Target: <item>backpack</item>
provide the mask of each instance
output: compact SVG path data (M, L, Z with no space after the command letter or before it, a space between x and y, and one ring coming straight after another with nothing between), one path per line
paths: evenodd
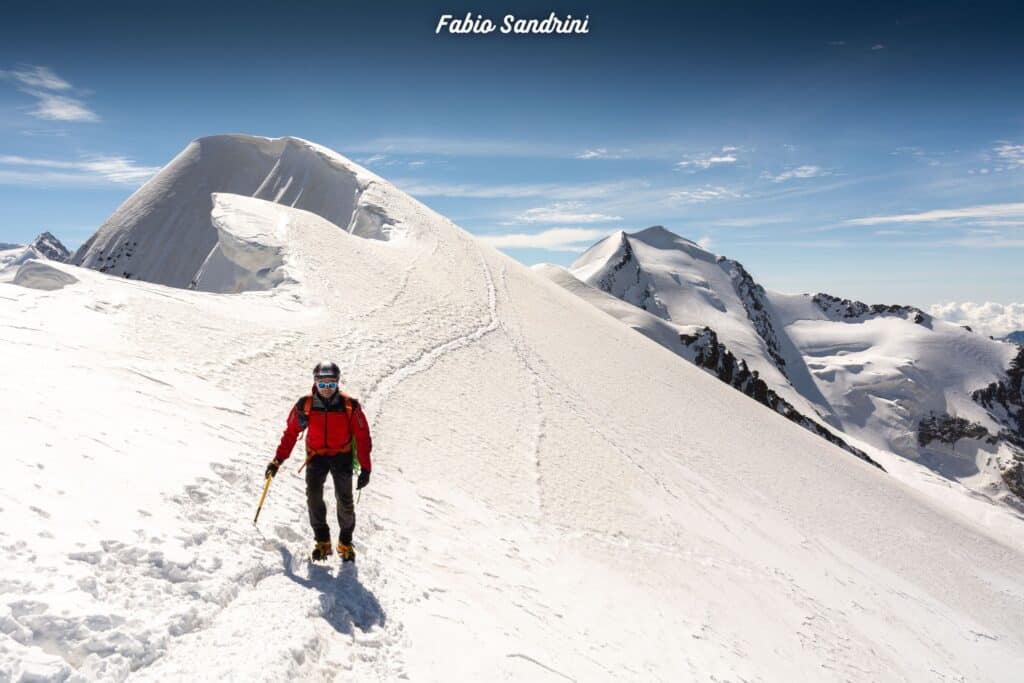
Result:
M350 430L350 449L352 456L352 469L354 474L358 474L361 470L357 452L357 445L352 424L354 405L353 399L344 393L339 391L344 401L346 413ZM312 393L305 396L302 408L302 413L308 423L313 400ZM307 448L307 461L319 453L315 449L311 450Z

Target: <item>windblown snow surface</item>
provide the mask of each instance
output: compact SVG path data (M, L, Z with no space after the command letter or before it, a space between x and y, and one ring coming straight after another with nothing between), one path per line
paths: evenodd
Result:
M56 276L0 286L6 456L0 502L0 681L319 680L1014 681L1024 665L1024 539L1020 524L998 508L967 498L947 507L941 491L926 495L799 428L548 280L495 251L381 180L373 182L375 214L401 228L401 239L365 240L319 214L234 193L213 195L209 223L240 271L281 270L271 288L230 293L173 288L53 262L46 267L75 279L57 290L31 286ZM293 401L307 390L310 368L324 357L338 361L346 390L363 400L374 433L374 475L357 506L356 565L311 566L304 558L311 546L297 453L274 479L257 528L252 523L264 473ZM330 163L363 171L335 154Z

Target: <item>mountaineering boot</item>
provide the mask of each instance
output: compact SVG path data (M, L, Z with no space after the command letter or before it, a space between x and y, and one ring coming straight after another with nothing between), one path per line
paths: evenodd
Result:
M330 541L326 541L320 542L318 541L311 553L311 561L322 561L327 559L332 553L332 546Z
M339 542L337 549L339 555L343 562L350 562L355 560L355 552L353 546Z

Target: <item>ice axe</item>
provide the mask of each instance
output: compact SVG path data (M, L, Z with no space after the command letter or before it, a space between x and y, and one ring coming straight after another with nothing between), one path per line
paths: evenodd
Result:
M256 525L258 518L269 489L273 476L274 475L268 474L266 478L266 481L253 522L255 526Z

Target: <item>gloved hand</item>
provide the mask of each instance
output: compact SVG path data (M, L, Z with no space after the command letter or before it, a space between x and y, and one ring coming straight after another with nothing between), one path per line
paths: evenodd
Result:
M370 478L370 470L364 470L366 469L360 471L357 482L357 490L362 488L368 485Z
M275 458L268 464L265 473L265 477L271 477L276 476L280 465L283 462Z

